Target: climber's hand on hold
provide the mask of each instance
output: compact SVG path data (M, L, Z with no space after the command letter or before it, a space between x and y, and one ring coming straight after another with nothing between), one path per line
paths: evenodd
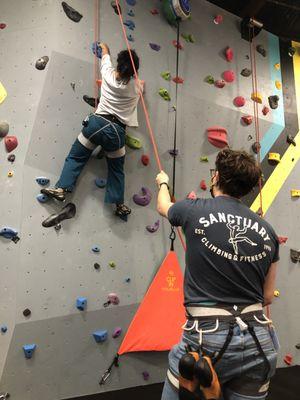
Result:
M156 181L159 187L160 187L162 183L165 183L168 187L169 183L169 178L167 174L163 171L162 171L157 175L156 180Z
M100 43L99 46L101 47L102 51L102 56L109 54L110 54L110 51L108 45L105 43Z

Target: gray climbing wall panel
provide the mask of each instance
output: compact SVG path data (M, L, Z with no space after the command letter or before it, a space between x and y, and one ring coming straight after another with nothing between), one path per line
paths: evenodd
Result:
M127 355L122 357L121 368L115 371L105 386L99 387L98 380L117 350L122 338L108 340L104 345L97 345L90 334L97 329L108 329L110 333L119 324L126 330L169 246L169 225L161 220L161 227L156 234L149 234L144 227L158 219L154 199L148 208L139 208L130 198L143 186L148 186L154 195L156 191L154 180L157 170L143 114L139 107L140 127L128 131L142 140L143 150L128 150L126 164L126 197L134 212L126 224L114 218L109 207L103 206L104 192L93 184L96 177L106 177L105 160L92 159L81 176L77 189L70 198L79 207L75 219L64 223L61 231L43 229L40 222L59 207L51 202L42 205L35 200L40 188L35 181L36 176L47 176L53 185L59 175L65 156L81 128L81 122L92 109L81 99L84 94L93 95L93 57L89 48L94 38L93 23L94 1L70 0L70 4L84 16L78 24L67 19L58 0L1 0L1 16L8 27L0 32L0 79L8 91L8 97L0 106L0 119L9 120L11 134L18 135L19 147L15 150L16 162L10 166L2 141L0 145L1 224L15 227L20 233L21 240L17 245L0 237L0 324L8 325L8 333L0 335L0 390L9 391L15 400L53 400L146 384L141 373L146 369L150 374L149 383L163 381L168 360L165 353ZM178 140L177 197L182 199L191 189L202 195L199 185L201 179L209 180L209 169L213 168L216 151L206 140L206 128L213 125L221 125L228 129L230 146L249 150L254 140L254 128L240 125L241 111L233 105L234 96L243 95L247 101L241 112L252 114L251 78L240 77L240 70L250 65L248 44L240 39L237 18L223 11L224 23L216 27L212 19L220 10L206 2L193 0L193 19L182 24L182 32L193 33L197 42L189 44L182 40L185 49L181 51L180 74L186 81L179 88L178 115ZM133 46L141 57L141 78L146 80L146 100L165 171L171 172L172 159L168 153L173 141L175 84L162 79L159 73L169 69L174 76L176 51L171 42L177 37L174 29L167 25L161 15L153 16L149 10L161 6L158 0L139 0L134 8L136 28L132 33L135 39ZM299 269L289 259L289 249L286 245L282 250L278 288L283 296L276 300L273 313L283 347L280 359L287 352L292 352L297 360L293 343L297 343L297 316ZM288 190L293 185L298 186L296 169L286 183L267 215L268 220L275 225L278 233L293 238L289 230L298 215L296 202L290 202ZM100 39L110 45L113 58L124 45L118 18L110 7L110 0L102 0L100 10ZM229 44L235 51L235 60L232 64L238 82L219 90L203 81L210 73L217 79L229 66L221 52ZM273 94L269 58L257 57L261 93ZM117 292L121 301L118 307L103 309L108 292ZM21 345L33 342L38 346L32 360L24 359ZM74 305L78 296L88 297L87 311L81 314ZM34 66L36 59L47 54L50 60L44 71L37 71ZM273 124L271 114L261 118L261 132L266 133ZM168 88L172 99L169 104L157 95L159 87ZM270 36L262 31L258 40L268 49ZM149 154L151 160L148 168L141 165L140 158L143 153ZM161 45L161 52L150 50L149 41ZM24 318L22 311L28 307L33 312L29 319ZM209 164L200 163L200 155L209 155ZM95 244L101 248L100 254L94 254L91 249ZM122 0L123 15L131 8ZM183 267L183 252L177 243L178 253ZM99 272L93 268L95 261L102 265ZM13 178L6 177L9 170L15 171ZM110 260L116 263L116 269L109 268ZM291 238L290 246L298 246Z

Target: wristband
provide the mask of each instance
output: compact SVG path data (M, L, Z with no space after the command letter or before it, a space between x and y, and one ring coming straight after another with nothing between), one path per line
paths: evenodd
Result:
M160 183L159 187L161 188L162 185L166 185L169 191L169 189L170 189L168 184L165 182L161 182L163 183Z

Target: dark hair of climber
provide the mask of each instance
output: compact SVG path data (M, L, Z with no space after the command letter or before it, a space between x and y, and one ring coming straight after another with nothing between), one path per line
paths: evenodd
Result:
M134 75L134 71L131 60L128 50L123 50L118 54L117 59L117 65L116 69L119 79L125 84L127 84ZM131 50L132 55L136 71L138 71L139 67L139 58L137 54L134 50Z

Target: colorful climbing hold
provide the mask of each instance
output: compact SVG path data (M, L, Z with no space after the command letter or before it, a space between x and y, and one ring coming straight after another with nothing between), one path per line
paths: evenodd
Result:
M249 115L246 115L241 117L242 122L246 125L251 125L253 121L253 116Z
M2 138L6 136L8 134L9 130L9 125L7 121L0 121L0 137Z
M81 311L84 311L87 307L87 298L85 297L78 297L76 300L76 308Z
M112 337L115 338L116 338L120 336L122 332L122 328L120 327L116 327L118 328L115 328L112 334Z
M234 56L233 49L231 47L227 47L225 50L225 57L228 62L231 62L232 61Z
M12 163L15 161L16 156L14 154L10 154L9 156L8 154L7 160Z
M106 184L107 184L107 180L103 178L96 178L94 182L95 182L95 185L99 188L105 188Z
M145 154L144 153L141 157L141 161L144 166L147 166L149 164L150 160L149 156Z
M102 83L102 79L97 79L96 82L97 86L100 87L101 87Z
M145 371L143 371L142 374L144 380L147 381L149 380L150 376L149 372Z
M214 126L207 129L208 135L208 141L214 146L218 148L223 148L227 146L228 146L227 135L227 130L224 128L220 126Z
M270 109L266 106L264 106L262 110L263 115L265 115L265 116L269 113Z
M5 325L3 325L0 327L1 333L6 333L8 329L9 328Z
M197 198L197 196L195 192L194 191L191 191L189 194L188 192L187 199L193 200L196 200Z
M167 89L163 88L160 88L158 93L159 93L160 96L166 101L171 101L171 98L169 93Z
M180 41L174 40L173 39L172 43L174 46L175 47L180 50L183 50L183 46Z
M223 16L221 15L217 15L213 18L215 19L213 20L216 25L221 24L223 21Z
M275 83L275 87L279 90L283 89L282 88L282 83L280 81L276 80Z
M152 197L152 195L149 189L145 187L142 187L141 190L141 194L134 194L133 196L133 200L135 203L136 204L142 206L146 206L150 204Z
M136 4L136 0L126 0L126 3L131 6L135 6Z
M23 349L26 359L31 359L36 349L37 345L35 344L25 344L24 346L23 344Z
M97 56L97 58L101 59L102 57L102 49L99 42L96 41L92 43L91 48L93 54Z
M296 146L295 138L290 134L288 134L287 139L287 143L292 144L295 146Z
M100 251L100 247L96 245L92 247L92 251L95 253L99 253Z
M3 227L0 231L0 236L5 237L3 238L14 240L16 238L18 238L18 233L15 229L8 227Z
M269 104L272 109L276 109L278 108L279 96L275 95L273 95L268 97Z
M274 290L274 296L276 297L280 297L280 293L279 290Z
M258 154L261 148L261 146L259 142L254 142L252 146L252 149L255 154Z
M256 46L256 48L257 52L263 56L264 57L268 56L267 55L267 51L264 47L264 46L260 44Z
M46 203L49 199L50 198L46 195L41 193L37 195L36 198L40 203Z
M116 263L114 261L110 261L109 263L109 267L114 269L115 267L116 269Z
M209 162L209 160L207 156L201 156L200 159L201 162Z
M195 38L193 34L188 34L182 33L181 35L184 40L189 43L195 43Z
M215 81L215 86L219 88L223 88L226 84L225 80L221 79Z
M241 96L237 96L233 101L234 105L237 107L242 107L244 106L246 102L245 98Z
M282 236L278 236L278 240L279 244L285 244L287 242L288 238L289 237Z
M99 263L94 263L94 269L99 270L101 269L99 268L101 268Z
M13 177L14 173L13 171L9 171L7 175L9 178Z
M300 197L300 189L292 189L291 192L291 196L294 197Z
M251 99L256 102L260 104L262 104L262 96L261 94L257 92L253 92L251 96Z
M250 69L246 68L244 68L241 72L241 74L242 76L247 77L251 76L252 72Z
M115 14L119 15L118 8L116 2L117 1L111 1L111 6L114 10ZM121 15L122 13L122 12L120 4L119 4ZM128 14L129 16L129 13Z
M127 20L123 22L126 27L127 25L128 29L129 29L133 31L135 29L135 25L134 21L130 20Z
M7 25L4 23L0 23L0 29L5 29Z
M161 46L157 44L153 43L149 43L150 48L155 51L159 51L161 50Z
M153 15L158 15L159 13L158 9L156 8L154 8L150 10L150 13Z
M281 66L280 63L276 63L275 65L274 63L274 67L276 70L280 70Z
M107 302L102 305L105 307L106 307L110 305L110 304L117 305L118 305L120 301L119 302L119 298L116 293L110 293L107 298Z
M172 79L174 83L179 84L183 84L184 83L184 79L178 76L176 77L175 77Z
M44 70L49 60L49 57L48 56L44 56L40 58L36 61L35 65L36 69L40 70Z
M269 152L268 159L269 163L274 164L278 164L281 160L280 154L278 153L271 152L270 154Z
M7 96L7 92L2 83L0 81L0 104L5 100Z
M134 42L134 39L132 35L130 34L128 35L127 36L128 41L133 42Z
M207 186L205 180L201 180L200 184L200 188L205 191L207 190Z
M286 354L283 360L284 360L284 361L287 365L291 365L293 361L293 356L290 354Z
M146 226L146 230L151 233L155 233L159 228L160 224L160 221L158 220L152 225L148 225Z
M235 80L235 75L234 71L230 70L227 70L223 72L223 77L226 82L231 83Z
M92 333L94 334L92 334L94 338L97 343L101 343L106 341L108 337L108 331L106 330L99 330L94 332Z
M134 9L130 9L127 14L128 16L133 17L135 16L135 14L133 10Z
M44 186L50 183L50 179L46 177L38 177L35 179L38 184L42 186Z
M204 81L209 84L214 84L215 81L213 76L211 75L209 75L205 77Z
M125 138L125 142L128 147L132 149L138 149L142 148L142 144L140 140L140 139L137 138L129 135L130 134L126 134Z
M166 80L169 81L171 80L171 75L170 71L165 71L161 73L161 77Z
M25 317L29 317L31 314L31 310L27 308L23 311L24 318Z
M72 20L72 21L77 23L81 20L83 16L80 13L70 6L65 2L63 0L62 5L63 9L68 18Z

